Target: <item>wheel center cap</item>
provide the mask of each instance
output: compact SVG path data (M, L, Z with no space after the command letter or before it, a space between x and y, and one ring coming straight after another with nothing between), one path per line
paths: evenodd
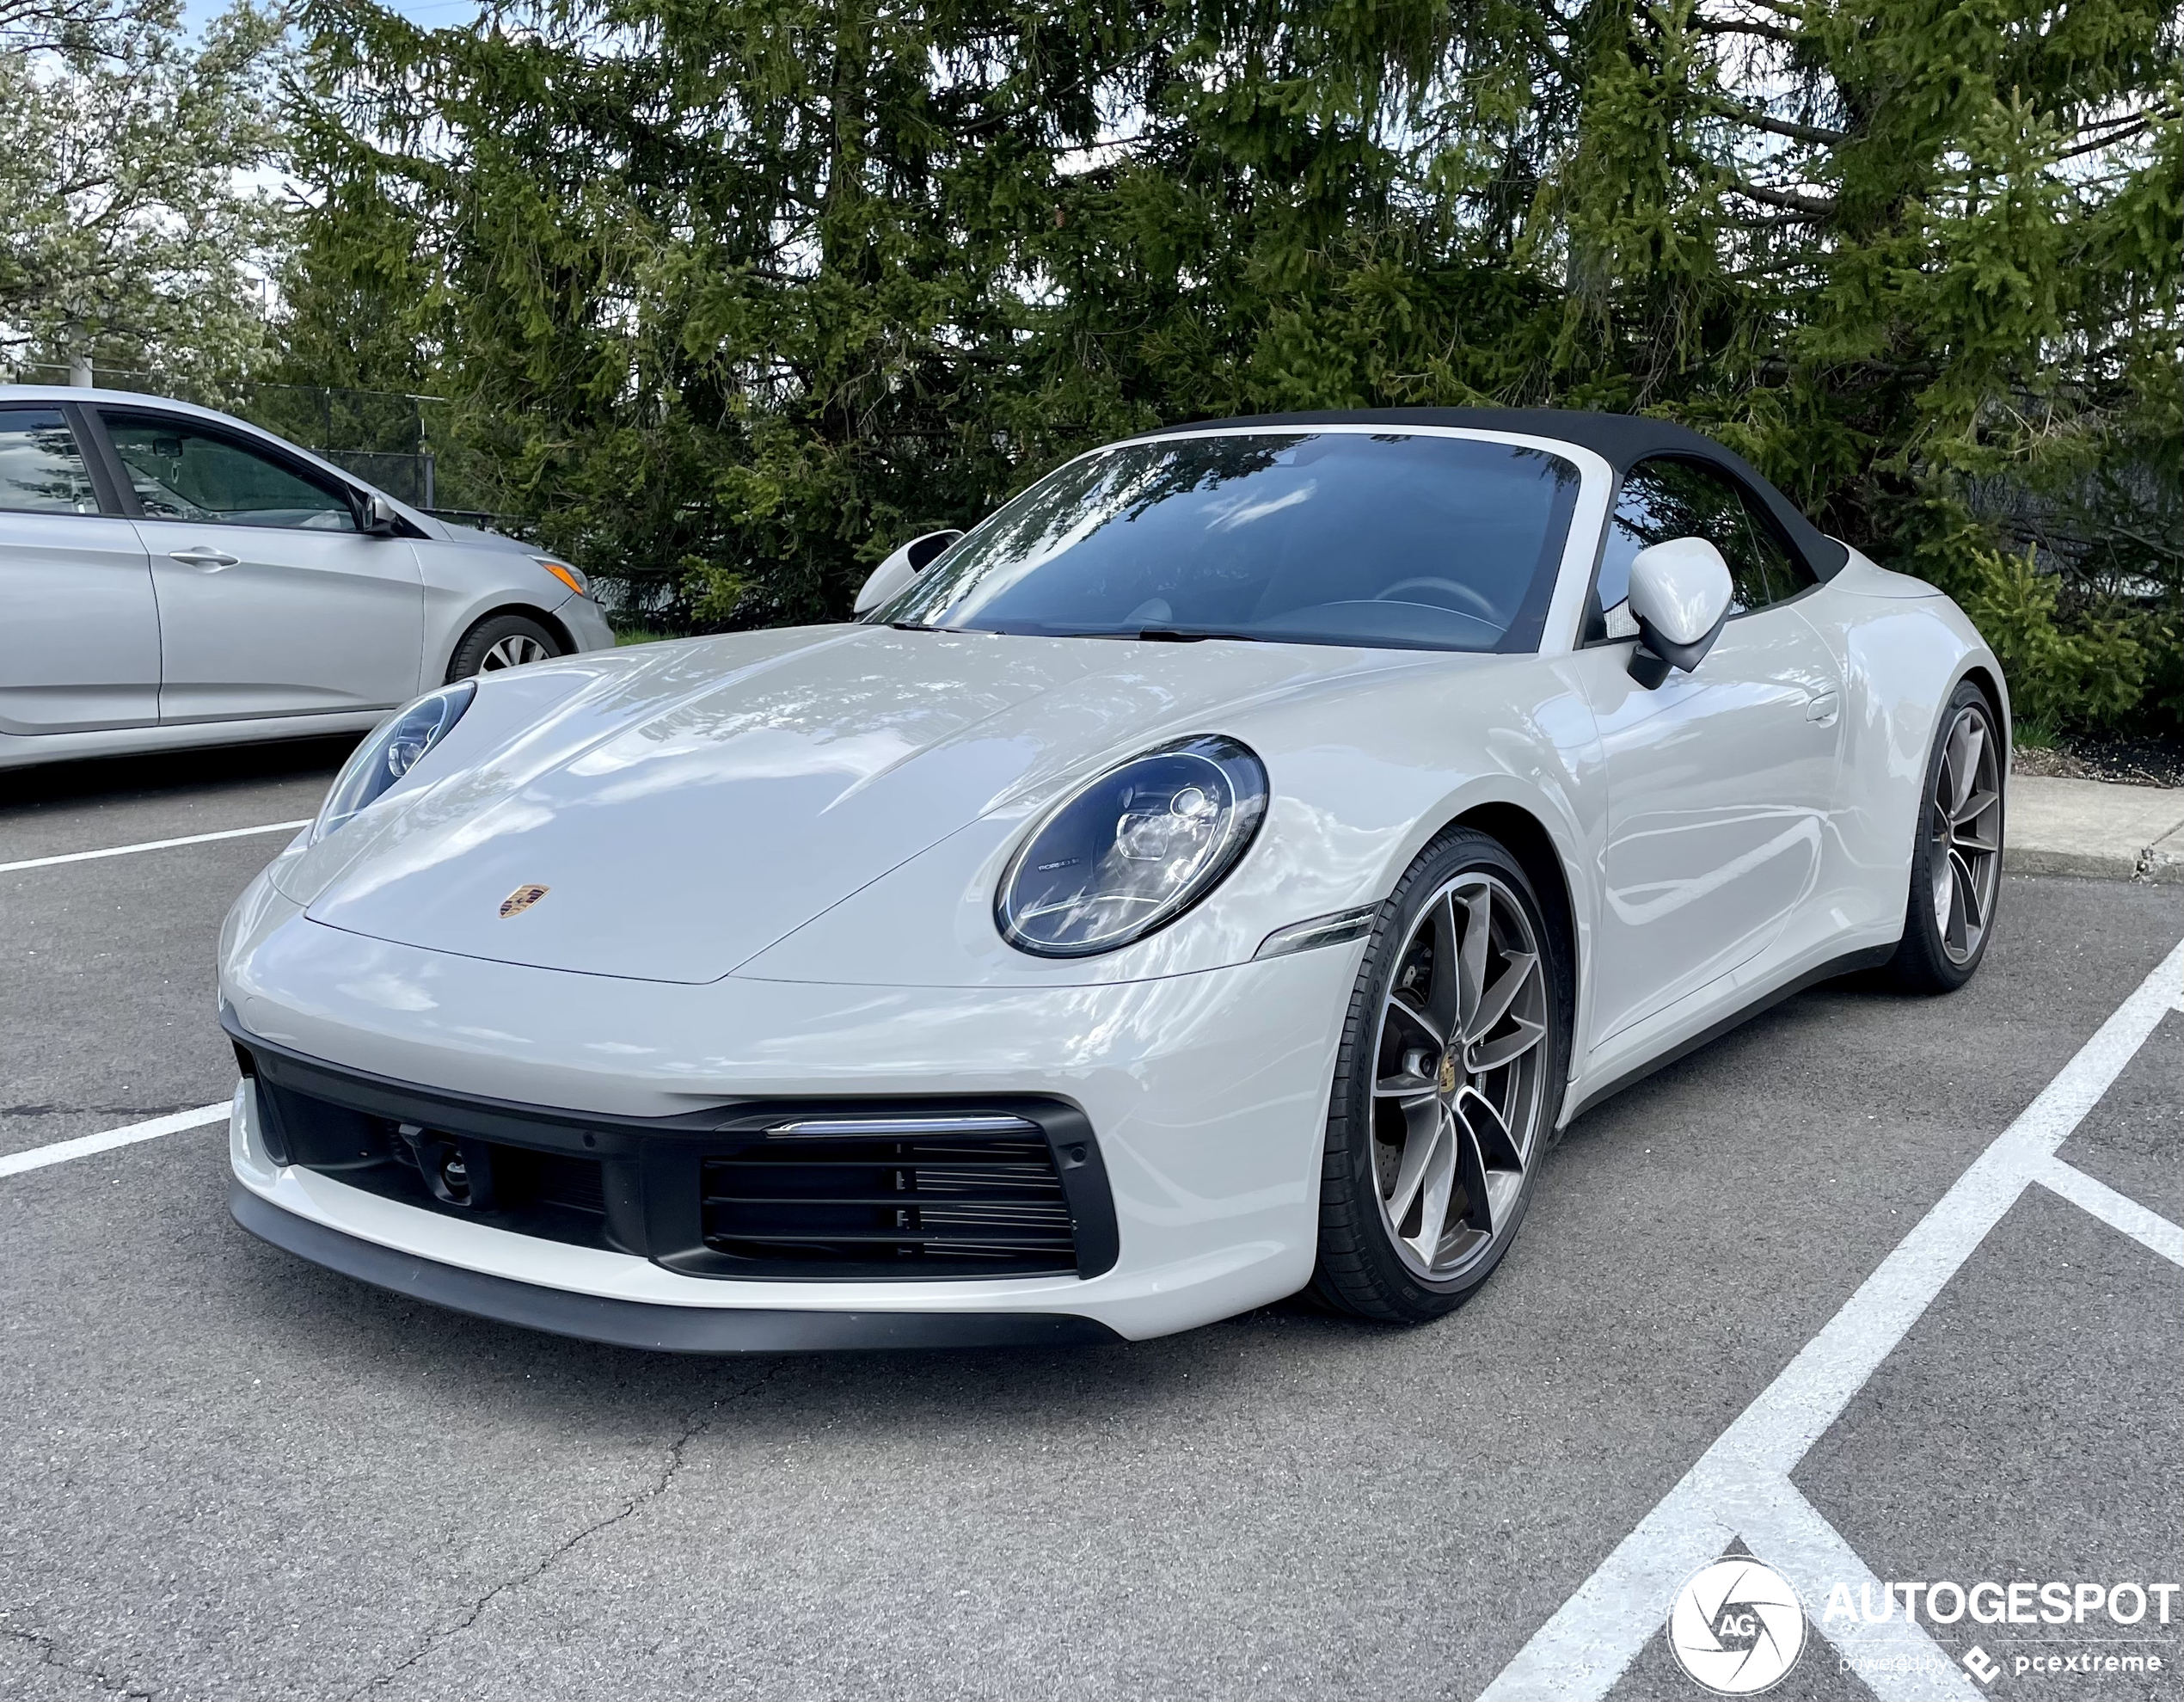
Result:
M1439 1091L1445 1095L1453 1095L1457 1086L1459 1069L1457 1054L1451 1049L1443 1054L1439 1066Z

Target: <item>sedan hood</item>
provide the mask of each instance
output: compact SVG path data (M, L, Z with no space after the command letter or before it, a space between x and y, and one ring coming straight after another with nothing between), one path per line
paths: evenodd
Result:
M623 654L537 720L525 718L481 753L463 726L442 757L468 764L388 804L356 856L309 906L313 919L359 934L470 956L585 973L684 983L713 980L895 867L1000 805L1049 793L1072 776L1168 733L1223 730L1217 713L1344 674L1390 667L1384 652L1221 642L1185 644L903 631L859 626L748 634ZM485 686L472 716L492 735L497 680ZM546 668L503 677L537 691ZM534 887L543 894L503 915L504 902Z

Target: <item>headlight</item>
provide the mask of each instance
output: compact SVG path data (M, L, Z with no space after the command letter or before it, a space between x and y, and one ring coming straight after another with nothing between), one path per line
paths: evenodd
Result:
M1250 750L1226 737L1199 735L1145 753L1098 777L1049 815L1015 856L997 895L997 921L1004 937L1017 949L1042 956L1084 956L1119 949L1174 921L1217 886L1248 848L1265 813L1268 791L1264 767Z
M313 845L337 830L385 793L444 738L466 711L475 694L475 682L466 679L426 695L388 719L358 747L340 772L310 832Z
M556 558L543 556L532 556L534 562L579 596L589 596L588 576L574 567Z

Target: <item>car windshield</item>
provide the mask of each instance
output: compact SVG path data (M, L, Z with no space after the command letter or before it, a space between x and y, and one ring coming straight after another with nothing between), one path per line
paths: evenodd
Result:
M1478 439L1394 433L1303 432L1175 438L1119 445L1069 463L983 521L869 618L899 624L1033 635L1246 638L1275 642L1493 652L1536 648L1580 480L1574 464L1539 450Z

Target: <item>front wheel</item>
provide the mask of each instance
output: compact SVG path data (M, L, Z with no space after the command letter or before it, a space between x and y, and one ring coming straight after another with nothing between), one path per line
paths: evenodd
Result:
M1977 969L1990 940L1998 893L2004 814L2002 770L2004 752L1987 697L1969 680L1960 684L1944 711L1929 757L1914 848L1904 934L1887 969L1899 986L1921 992L1951 992L1966 983Z
M1490 836L1461 828L1445 834L1416 860L1383 909L1351 1001L1337 1063L1322 1182L1319 1259L1313 1286L1319 1298L1358 1314L1391 1321L1423 1322L1451 1312L1480 1287L1501 1259L1518 1230L1551 1135L1565 1070L1567 966L1523 868Z
M465 634L452 654L447 674L447 684L479 674L549 660L563 654L563 646L554 634L539 622L523 616L502 615L483 619Z

